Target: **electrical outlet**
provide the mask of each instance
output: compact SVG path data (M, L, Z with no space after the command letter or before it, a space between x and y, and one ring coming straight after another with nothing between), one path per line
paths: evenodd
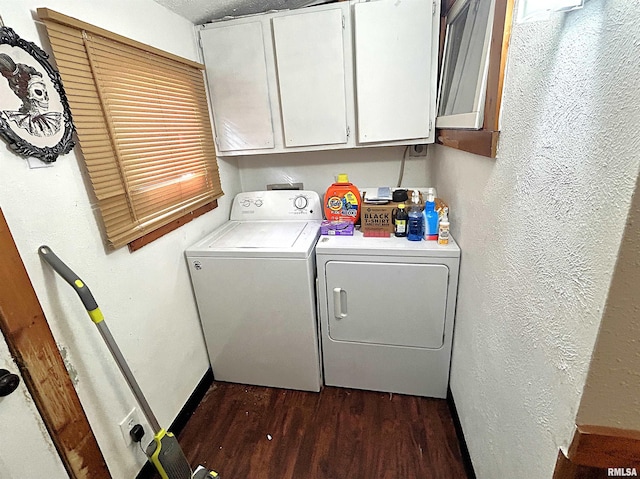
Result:
M425 144L419 144L415 145L411 145L409 151L409 156L412 157L422 157L426 156L427 152L427 145Z
M132 428L137 424L142 424L139 412L135 406L129 413L119 424L121 431L123 439L126 445L130 445L133 441L129 433Z

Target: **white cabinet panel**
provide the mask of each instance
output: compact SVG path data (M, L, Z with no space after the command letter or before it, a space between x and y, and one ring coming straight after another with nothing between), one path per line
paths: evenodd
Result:
M299 14L294 14L272 18L273 25L280 98L284 131L284 142L287 147L347 143L347 121L343 34L343 18L342 9L335 9Z
M432 3L424 0L382 0L355 4L354 13L358 131L358 139L361 143L388 141L428 137L432 108L431 96L432 70Z
M329 336L332 340L365 343L438 349L443 346L449 270L447 266L439 264L421 264L329 261L325 266L329 321Z
M214 23L199 27L210 89L219 152L221 156L292 152L429 143L434 141L435 104L438 48L439 6L425 0L351 0L296 10L273 12Z
M274 148L274 137L269 96L262 23L252 22L204 29L200 32L207 73L219 151L237 151L270 148Z

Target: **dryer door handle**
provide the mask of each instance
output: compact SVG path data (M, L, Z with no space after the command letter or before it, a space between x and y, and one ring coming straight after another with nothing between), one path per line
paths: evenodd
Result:
M347 317L347 292L341 288L333 288L334 317L339 320Z

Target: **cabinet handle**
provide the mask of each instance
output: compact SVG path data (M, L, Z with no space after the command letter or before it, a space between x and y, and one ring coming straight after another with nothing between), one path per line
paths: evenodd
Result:
M346 300L346 291L340 288L333 288L334 310L334 317L339 320L347 317ZM344 308L342 298L344 294Z

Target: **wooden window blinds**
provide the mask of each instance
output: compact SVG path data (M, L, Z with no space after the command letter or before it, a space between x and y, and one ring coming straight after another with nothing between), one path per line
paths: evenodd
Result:
M79 141L105 226L107 238L113 247L123 246L217 199L222 195L202 69L202 65L130 41L124 42L95 33L98 27L83 28L86 24L46 9L39 9L38 14L44 21L73 115ZM62 17L79 25L70 25L55 21Z

